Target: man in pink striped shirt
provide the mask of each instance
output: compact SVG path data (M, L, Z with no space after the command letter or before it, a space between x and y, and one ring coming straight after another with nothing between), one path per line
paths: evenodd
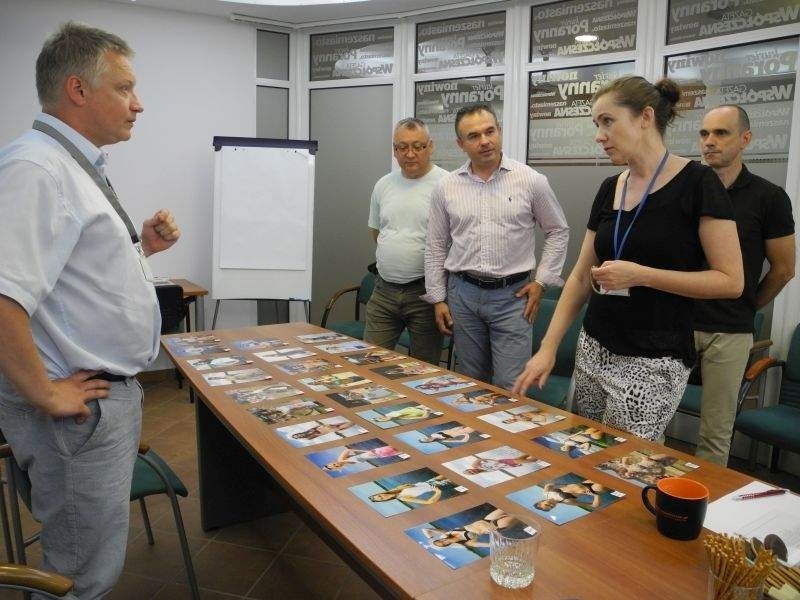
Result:
M425 275L426 293L422 298L434 305L437 325L442 332L454 336L459 372L510 390L532 352L532 323L545 287L564 285L560 275L565 259L569 234L565 216L545 176L526 165L503 155L501 129L494 112L489 105L473 105L458 110L455 123L458 146L470 157L468 162L441 180L432 194L425 253ZM534 255L534 228L537 224L544 231L545 240L538 266Z

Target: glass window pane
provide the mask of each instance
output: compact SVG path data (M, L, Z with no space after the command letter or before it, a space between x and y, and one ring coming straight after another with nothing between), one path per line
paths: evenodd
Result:
M633 61L608 65L596 65L530 73L529 83L529 125L527 158L529 162L538 159L607 159L594 139L595 127L591 119L591 97L604 84L623 75L632 74L634 70Z
M478 15L418 24L416 30L416 72L421 73L432 72L467 66L482 67L501 66L505 64L505 44L506 12L499 12L485 15Z
M289 80L289 34L264 31L258 30L257 35L257 77L280 80Z
M605 0L601 2L587 2L583 0L568 0L549 4L531 6L531 37L530 62L545 62L552 56L576 56L627 51L636 49L636 36L638 0Z
M257 86L257 123L256 136L264 138L288 139L288 105L289 89Z
M391 76L394 64L394 27L387 28L310 35L310 67L311 81Z
M478 103L489 104L496 113L501 125L503 116L504 76L487 76L419 82L415 86L415 116L425 122L428 126L435 144L433 162L447 170L452 170L467 162L467 157L457 145L454 126L456 114L461 107Z
M681 42L698 40L716 36L760 29L800 22L800 3L796 0L760 0L740 4L739 2L699 2L695 0L670 0L667 33L667 43L672 44Z
M754 157L761 156L786 159L788 155L798 56L798 37L786 39L673 56L666 59L666 74L681 86L681 97L678 104L680 116L668 131L667 144L673 152L687 156L700 156L698 133L704 112L721 104L737 104L747 111L754 136L744 155Z

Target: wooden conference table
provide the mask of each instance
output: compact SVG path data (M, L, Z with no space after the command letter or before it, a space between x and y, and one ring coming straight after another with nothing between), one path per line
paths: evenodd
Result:
M200 373L165 348L197 393L197 419L202 525L207 530L292 508L383 597L435 599L503 598L574 599L587 600L633 598L685 599L705 598L707 568L701 540L683 542L665 538L656 531L655 520L640 503L641 488L593 468L607 459L642 449L660 450L701 465L687 476L705 483L713 500L751 481L751 477L620 432L628 441L575 460L530 441L534 437L576 425L597 423L532 401L546 411L563 414L567 419L520 433L509 433L476 417L516 405L506 404L467 414L401 383L434 375L418 375L392 381L370 370L380 365L357 366L294 339L296 335L327 331L315 326L297 323L208 332L224 342L268 337L281 338L294 346L304 346L343 367L329 372L353 371L444 414L436 419L383 431L355 414L371 407L345 408L321 392L313 392L296 380L309 375L291 376L255 356L250 367L259 367L274 378L270 381L209 388ZM513 515L542 523L543 530L534 583L528 589L513 591L496 586L490 579L488 557L453 571L406 535L404 530L476 506L487 501ZM561 526L548 522L507 498L507 494L571 471L626 494L625 499ZM370 508L347 489L351 486L425 466L467 487L468 493L387 518ZM309 397L335 410L330 413L268 426L224 393L229 390L285 381L305 392L284 402ZM551 463L548 468L490 487L482 488L445 467L441 463L506 444ZM409 460L332 479L304 456L308 453L372 438L377 437L411 455ZM395 433L453 420L490 434L492 438L434 454L421 454L394 438ZM271 429L290 424L342 414L368 430L367 434L305 448L293 448ZM503 391L481 383L479 387ZM232 348L230 354L246 354Z

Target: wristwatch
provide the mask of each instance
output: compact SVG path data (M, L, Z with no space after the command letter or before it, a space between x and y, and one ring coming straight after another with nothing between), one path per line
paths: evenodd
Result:
M546 291L547 287L546 284L541 281L537 279L532 280L541 287L543 291Z

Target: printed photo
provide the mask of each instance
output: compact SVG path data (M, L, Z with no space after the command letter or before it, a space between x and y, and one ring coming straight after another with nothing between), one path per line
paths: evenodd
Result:
M203 374L203 377L208 385L214 387L228 385L247 383L258 381L268 380L272 378L259 368L251 368L247 369L233 370Z
M336 393L328 394L328 397L334 400L345 407L356 407L382 403L405 398L406 396L383 386L375 384L353 388L341 391Z
M504 410L478 416L478 418L503 429L515 433L532 429L565 419L564 416L551 413L545 412L538 408L531 405L513 406Z
M243 356L231 356L233 355L210 358L198 359L190 359L186 362L195 369L199 371L214 369L218 369L242 365L252 364L253 361Z
M200 345L196 346L178 345L172 348L173 354L178 357L197 356L229 352L231 349L221 344L212 344L210 345Z
M266 423L271 424L285 423L302 418L332 412L332 408L325 406L314 400L310 399L302 399L293 402L268 406L264 404L248 409L251 413Z
M336 478L409 459L409 455L401 452L377 438L368 440L362 441L307 454L307 458L330 476Z
M335 416L328 418L278 428L274 431L294 447L305 447L334 441L344 438L356 436L368 432L364 428L354 424L346 418L341 416Z
M413 471L392 476L350 487L349 490L366 504L384 516L388 517L410 511L416 508L433 504L467 492L467 489L428 468L422 468Z
M459 447L492 437L488 434L483 433L455 421L450 421L445 423L432 425L419 429L396 434L394 437L408 445L425 454L432 454Z
M387 429L419 422L441 416L442 412L437 412L426 406L412 401L407 402L394 405L385 405L377 406L369 410L358 412L359 416L383 429Z
M342 372L342 373L322 375L316 377L299 379L299 382L307 386L314 391L323 392L342 387L349 387L371 383L372 382L353 372Z
M351 341L342 342L335 344L325 344L314 346L324 352L331 354L340 354L373 348L372 345L362 341L355 340Z
M372 350L344 356L345 359L350 362L357 365L363 365L374 364L408 358L404 355L398 354L389 350L381 348L376 348Z
M256 404L262 402L301 395L303 392L287 383L283 382L277 382L269 385L238 389L226 392L224 392L238 403L243 404Z
M232 346L238 350L246 351L265 350L288 345L288 343L276 338L260 338L254 339L238 340L231 343Z
M443 518L437 519L406 530L407 534L424 548L428 553L442 561L452 569L457 569L481 559L489 555L489 535L491 531L501 530L516 538L520 538L533 535L534 531L530 526L489 503L480 505Z
M304 343L310 344L350 339L346 336L336 332L325 332L323 333L307 334L296 336L296 339Z
M445 392L449 392L476 385L472 381L459 377L453 374L446 374L441 376L405 382L404 385L423 393L430 395Z
M553 523L561 525L596 511L616 502L626 495L622 492L611 489L575 473L568 473L556 478L507 495L509 499L532 511Z
M537 471L551 464L508 446L503 446L498 448L468 456L455 460L443 463L443 465L482 487L489 487Z
M595 453L607 448L626 441L623 437L616 437L593 426L579 425L571 428L550 433L544 436L533 438L533 441L553 450L573 458L577 458Z
M310 374L314 373L323 372L335 368L339 368L342 366L333 363L325 358L313 358L283 362L280 362L274 366L286 373L292 375Z
M397 364L384 366L372 369L374 372L392 380L414 375L423 375L441 371L442 370L430 364L418 361L407 361Z
M316 353L301 347L292 347L290 348L282 348L254 353L255 356L269 363L285 361L292 359L301 359L316 355Z
M696 464L682 460L668 454L647 449L643 449L603 462L594 468L639 486L654 485L658 480L668 477L683 476L698 468Z
M178 337L165 338L165 342L172 348L180 346L201 346L214 345L219 343L222 341L212 334L206 334L202 335L193 335Z
M477 389L451 395L440 397L441 401L463 412L476 412L494 406L509 404L517 401L516 399L507 395L495 392L485 389Z

